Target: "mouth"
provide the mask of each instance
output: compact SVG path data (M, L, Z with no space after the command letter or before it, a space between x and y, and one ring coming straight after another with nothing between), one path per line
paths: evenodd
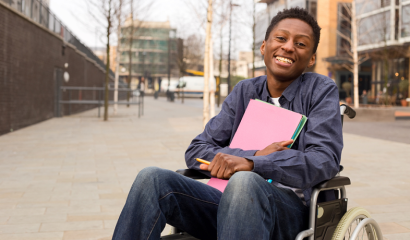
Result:
M294 60L292 59L280 56L275 56L275 59L279 62L291 65L294 63Z

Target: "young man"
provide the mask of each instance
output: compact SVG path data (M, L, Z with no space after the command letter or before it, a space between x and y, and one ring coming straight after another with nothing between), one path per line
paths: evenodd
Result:
M234 89L224 102L221 112L207 123L204 131L194 139L186 152L185 158L189 168L203 170L213 176L230 180L223 194L219 191L200 182L190 179L171 171L152 167L142 170L138 175L132 187L114 233L114 239L159 239L166 222L200 239L217 239L226 240L251 239L266 240L270 239L285 240L293 240L300 231L307 229L308 219L308 208L312 186L333 177L338 172L342 147L342 130L339 110L338 89L332 80L319 74L303 72L315 63L315 54L320 38L320 28L315 20L304 10L296 8L281 11L272 20L260 50L264 58L268 75L242 81ZM270 102L287 109L306 115L309 120L291 149L285 148L292 140L272 144L262 150L245 151L228 147L239 125L250 99L255 98ZM209 166L196 162L194 158L201 158L212 161ZM272 179L273 183L268 183L265 179Z

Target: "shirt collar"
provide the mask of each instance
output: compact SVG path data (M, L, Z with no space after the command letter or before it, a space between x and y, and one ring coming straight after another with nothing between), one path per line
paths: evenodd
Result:
M295 96L298 89L303 79L304 74L303 74L300 76L289 85L282 94L283 97L286 98L287 101L292 101ZM267 76L264 82L262 93L262 97L261 95L262 100L267 102L271 102L271 97L267 87Z

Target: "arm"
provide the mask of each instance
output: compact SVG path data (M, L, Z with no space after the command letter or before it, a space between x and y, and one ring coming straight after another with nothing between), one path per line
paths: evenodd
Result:
M265 156L248 156L247 159L254 161L254 169L253 171L264 177L291 187L307 189L325 180L327 180L335 176L339 169L341 151L343 146L341 121L339 107L338 94L338 90L335 84L328 83L320 85L322 87L316 91L317 94L313 96L309 106L308 120L304 130L305 134L300 136L299 143L299 150L278 151Z
M238 95L241 94L241 83L239 83L227 97L224 102L220 113L208 122L203 132L193 139L185 154L185 158L188 168L193 169L199 169L200 163L195 160L195 158L201 158L210 161L212 161L217 153L223 153L241 157L248 156L252 156L255 154L256 150L245 151L237 148L235 149L229 148L235 120L238 116L236 114L238 102Z

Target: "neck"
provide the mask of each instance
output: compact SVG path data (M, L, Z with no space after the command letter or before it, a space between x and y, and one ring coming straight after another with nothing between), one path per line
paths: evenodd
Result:
M267 75L267 84L268 90L271 96L271 97L276 98L281 97L286 88L296 79L290 80L281 80L281 81L276 79L272 76Z

